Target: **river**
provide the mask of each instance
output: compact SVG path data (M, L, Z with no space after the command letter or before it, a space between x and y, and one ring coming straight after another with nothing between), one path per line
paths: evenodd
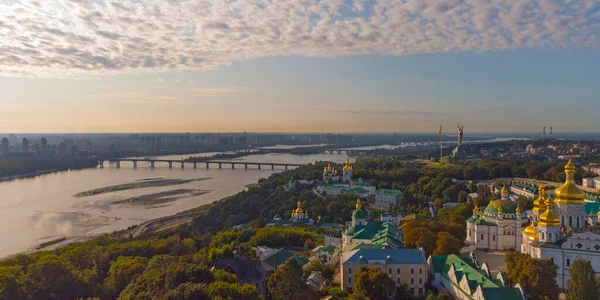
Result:
M274 172L284 171L283 167L257 169L251 165L247 171L240 167L234 170L227 168L220 169L213 167L207 170L202 163L194 170L189 163L184 170L175 164L171 170L166 163L157 163L154 169L149 168L148 163L140 162L135 170L130 162L122 162L120 170L113 164L105 164L104 169L97 168L60 172L0 183L0 257L32 250L41 243L61 237L68 237L67 241L82 240L96 235L126 228L147 220L169 215L215 201L243 190L248 185L268 176ZM160 177L170 179L191 179L211 177L207 180L191 182L179 185L126 190L79 198L73 197L74 194L93 189L134 182L138 180ZM181 199L158 206L136 206L129 204L110 204L111 202L131 197L172 190L175 189L191 189L210 190L209 193ZM332 161L340 163L345 162L345 155L332 154L322 155L263 154L234 159L238 161L291 163L302 164L318 161ZM161 156L165 159L178 159L208 154L207 153L182 155Z

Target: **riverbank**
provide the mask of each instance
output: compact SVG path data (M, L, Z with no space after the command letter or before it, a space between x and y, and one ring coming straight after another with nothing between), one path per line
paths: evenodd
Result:
M210 190L186 189L176 189L173 190L155 193L134 197L127 198L122 200L111 202L111 204L119 204L142 205L155 205L168 203L174 201L185 198L202 195L210 192Z
M123 184L104 187L96 189L86 191L75 194L72 196L79 198L92 196L107 193L134 189L138 189L152 187L160 187L167 186L184 184L196 181L199 181L211 179L213 177L204 177L206 178L188 179L170 179L152 180L140 181L132 183Z

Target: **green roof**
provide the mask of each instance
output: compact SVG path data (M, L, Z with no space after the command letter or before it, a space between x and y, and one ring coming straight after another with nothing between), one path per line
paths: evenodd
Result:
M371 221L364 225L357 225L349 229L345 234L351 235L353 239L370 240L372 244L375 244L391 248L399 248L403 247L403 241L404 237L402 232L397 227L386 222L378 221Z
M293 253L285 249L281 249L276 251L275 251L261 259L261 261L269 265L274 268L281 266L284 263L293 256Z
M303 256L297 256L295 259L296 263L300 266L302 266L308 263L309 261L310 260Z
M449 280L448 273L453 265L454 266L456 278L458 282L462 281L465 275L472 293L468 294L458 286L457 286L461 292L471 298L471 294L476 290L478 286L481 286L486 300L489 299L499 300L504 299L522 299L522 294L518 288L510 288L504 287L500 281L489 277L483 270L479 269L469 256L459 256L451 254L453 255L431 256L431 262L435 273L440 274Z
M501 199L497 200L491 201L489 205L485 208L485 212L496 213L498 212L498 208L502 207L502 212L505 214L516 214L516 209L518 206L514 201L508 200L504 200Z
M379 189L377 192L378 195L386 195L395 196L399 196L403 193L399 190L389 189Z
M352 213L352 217L356 219L366 219L367 216L365 211L361 210L362 209L357 209Z
M493 226L497 226L497 224L486 220L482 217L475 218L473 215L472 217L467 220L467 222L472 223L478 225Z
M360 249L384 249L385 247L385 245L375 244L369 244L362 242L364 243L357 244L351 245L353 244L347 245L344 248L344 252L347 252Z
M592 202L587 202L584 204L586 216L587 215L591 214L589 213L596 214L597 214L600 209L600 203Z

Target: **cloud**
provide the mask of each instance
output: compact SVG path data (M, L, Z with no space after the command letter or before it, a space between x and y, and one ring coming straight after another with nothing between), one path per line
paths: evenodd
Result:
M192 88L188 89L191 93L189 93L193 96L204 97L220 97L229 95L240 92L247 91L252 91L253 89L248 87L230 86L220 87L196 88Z
M600 48L599 0L561 2L552 0L378 0L374 1L312 0L270 1L242 0L191 0L187 1L157 0L124 1L60 0L30 1L14 0L0 3L0 75L33 77L90 76L175 69L210 70L240 60L279 55L334 56L361 54L397 55L470 51L477 52L509 50L520 48Z
M440 112L426 111L412 110L390 109L368 108L361 107L357 108L348 108L333 106L304 105L303 105L278 105L278 107L288 109L294 110L301 109L306 109L315 111L330 112L342 114L370 115L381 115L404 116L438 116L447 115L446 113Z
M111 93L91 95L92 98L101 99L113 100L114 99L120 100L124 100L130 103L142 103L148 100L165 101L172 101L180 99L176 96L162 95L149 95L141 93L129 92L123 92L119 93Z

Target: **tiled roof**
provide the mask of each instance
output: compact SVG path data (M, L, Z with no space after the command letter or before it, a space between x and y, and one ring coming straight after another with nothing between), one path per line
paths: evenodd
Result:
M293 256L293 253L285 249L281 249L269 254L262 258L261 257L261 261L269 265L274 268L281 266L284 263Z
M352 263L356 264L367 263L368 261L379 260L386 260L390 264L402 264L423 265L427 263L424 253L418 249L408 249L405 248L401 249L359 249L343 253L342 258L342 263Z
M403 193L399 190L389 189L381 189L377 190L377 192L378 195L383 195L398 196L402 194Z
M263 277L262 276L261 271L256 262L252 260L234 259L229 259L217 258L215 261L214 268L217 269L230 270L234 272L240 280L245 281Z

